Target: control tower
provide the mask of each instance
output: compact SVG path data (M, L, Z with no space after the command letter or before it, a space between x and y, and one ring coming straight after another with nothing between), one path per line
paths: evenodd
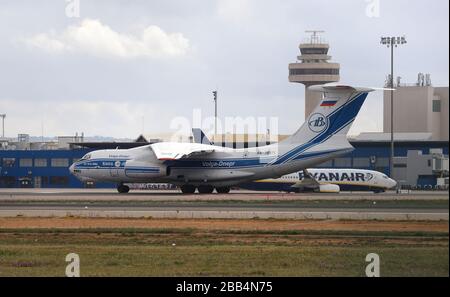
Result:
M319 34L325 32L315 30L313 31L304 31L309 34L310 32L311 36L301 43L299 47L301 55L297 57L297 62L289 64L289 81L305 84L305 88L312 85L322 84L340 81L339 73L340 67L339 63L332 63L328 61L332 58L328 54L329 44L322 39ZM311 92L306 89L305 92L305 119L319 103L321 99L321 93L317 92Z

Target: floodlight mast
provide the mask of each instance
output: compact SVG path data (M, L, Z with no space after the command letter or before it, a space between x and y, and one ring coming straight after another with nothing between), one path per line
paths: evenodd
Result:
M392 37L381 37L380 43L390 48L391 52L391 70L389 86L391 88L390 95L391 93L390 100L390 105L391 109L390 120L391 147L390 154L390 165L389 174L391 178L393 177L394 159L394 103L393 105L394 99L394 89L393 91L394 85L394 47L398 47L398 45L402 45L407 43L405 36L394 36Z
M2 119L2 138L6 137L5 136L4 122L6 117L6 114L0 114L0 116Z
M213 94L213 98L215 107L215 117L214 134L214 142L216 142L217 136L217 116L218 118L217 111L217 97L218 93L217 88L216 90L212 92Z

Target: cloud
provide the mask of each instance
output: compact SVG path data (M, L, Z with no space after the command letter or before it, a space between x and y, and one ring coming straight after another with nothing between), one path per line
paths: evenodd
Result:
M150 26L144 29L139 34L135 35L119 33L97 20L85 19L79 25L69 26L60 34L53 32L38 34L23 41L32 47L55 53L70 52L75 52L84 53L97 56L108 56L124 58L149 57L154 58L180 56L186 55L190 49L189 40L184 37L182 33L167 33L157 26Z
M26 133L35 136L41 135L41 122L42 122L45 136L73 135L77 132L84 132L86 136L103 135L117 137L123 136L133 138L137 137L142 131L144 117L145 123L145 131L152 134L158 132L157 128L161 126L168 130L171 117L159 103L131 103L124 101L113 104L109 101L99 100L76 100L76 105L72 102L43 100L35 101L31 100L23 101L0 97L0 110L4 111L7 115L5 126L5 133L7 137L12 137L20 133Z

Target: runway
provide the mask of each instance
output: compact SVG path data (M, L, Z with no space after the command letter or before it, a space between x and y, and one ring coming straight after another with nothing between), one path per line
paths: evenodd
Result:
M392 200L449 200L448 192L441 191L423 192L416 191L408 193L398 194L391 192L376 194L369 192L342 192L338 194L304 193L262 192L239 190L233 190L228 194L196 194L184 195L178 190L132 190L126 194L118 194L115 189L0 189L0 201L64 201L68 200L75 201L175 201L203 201L218 200L241 201L256 201L263 200L267 201L278 200L369 200L373 201Z
M86 217L131 217L164 218L236 218L243 219L247 218L309 219L358 219L397 220L449 220L448 195L435 193L435 195L425 194L398 195L391 193L379 195L364 193L345 193L336 195L294 194L251 192L240 191L230 194L183 195L174 191L138 191L124 195L120 195L110 190L30 190L17 191L0 191L0 217L7 217L25 216L30 217L65 217L69 216Z

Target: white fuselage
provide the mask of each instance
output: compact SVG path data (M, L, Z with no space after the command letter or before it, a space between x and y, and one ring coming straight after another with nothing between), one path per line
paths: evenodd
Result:
M311 175L318 184L323 185L330 184L337 185L344 190L357 190L361 191L366 190L377 190L382 191L396 187L397 182L380 172L371 170L355 169L313 168L315 169L308 169L309 174ZM304 180L304 175L303 171L301 171L282 176L281 178L259 180L251 182L246 188L250 188L254 190L266 190L287 191L294 190L293 186ZM305 186L305 188L314 188L311 186Z
M90 180L119 183L163 182L179 185L186 184L199 185L206 184L216 186L227 186L236 185L242 182L260 179L278 177L291 172L300 170L325 161L352 150L351 146L318 149L307 151L284 163L274 164L279 158L279 145L270 145L260 148L238 149L225 148L208 145L201 145L205 147L212 147L214 152L194 158L182 159L157 159L150 145L129 149L103 150L91 152L70 167L71 172L80 179L86 181ZM179 145L174 142L174 146Z

